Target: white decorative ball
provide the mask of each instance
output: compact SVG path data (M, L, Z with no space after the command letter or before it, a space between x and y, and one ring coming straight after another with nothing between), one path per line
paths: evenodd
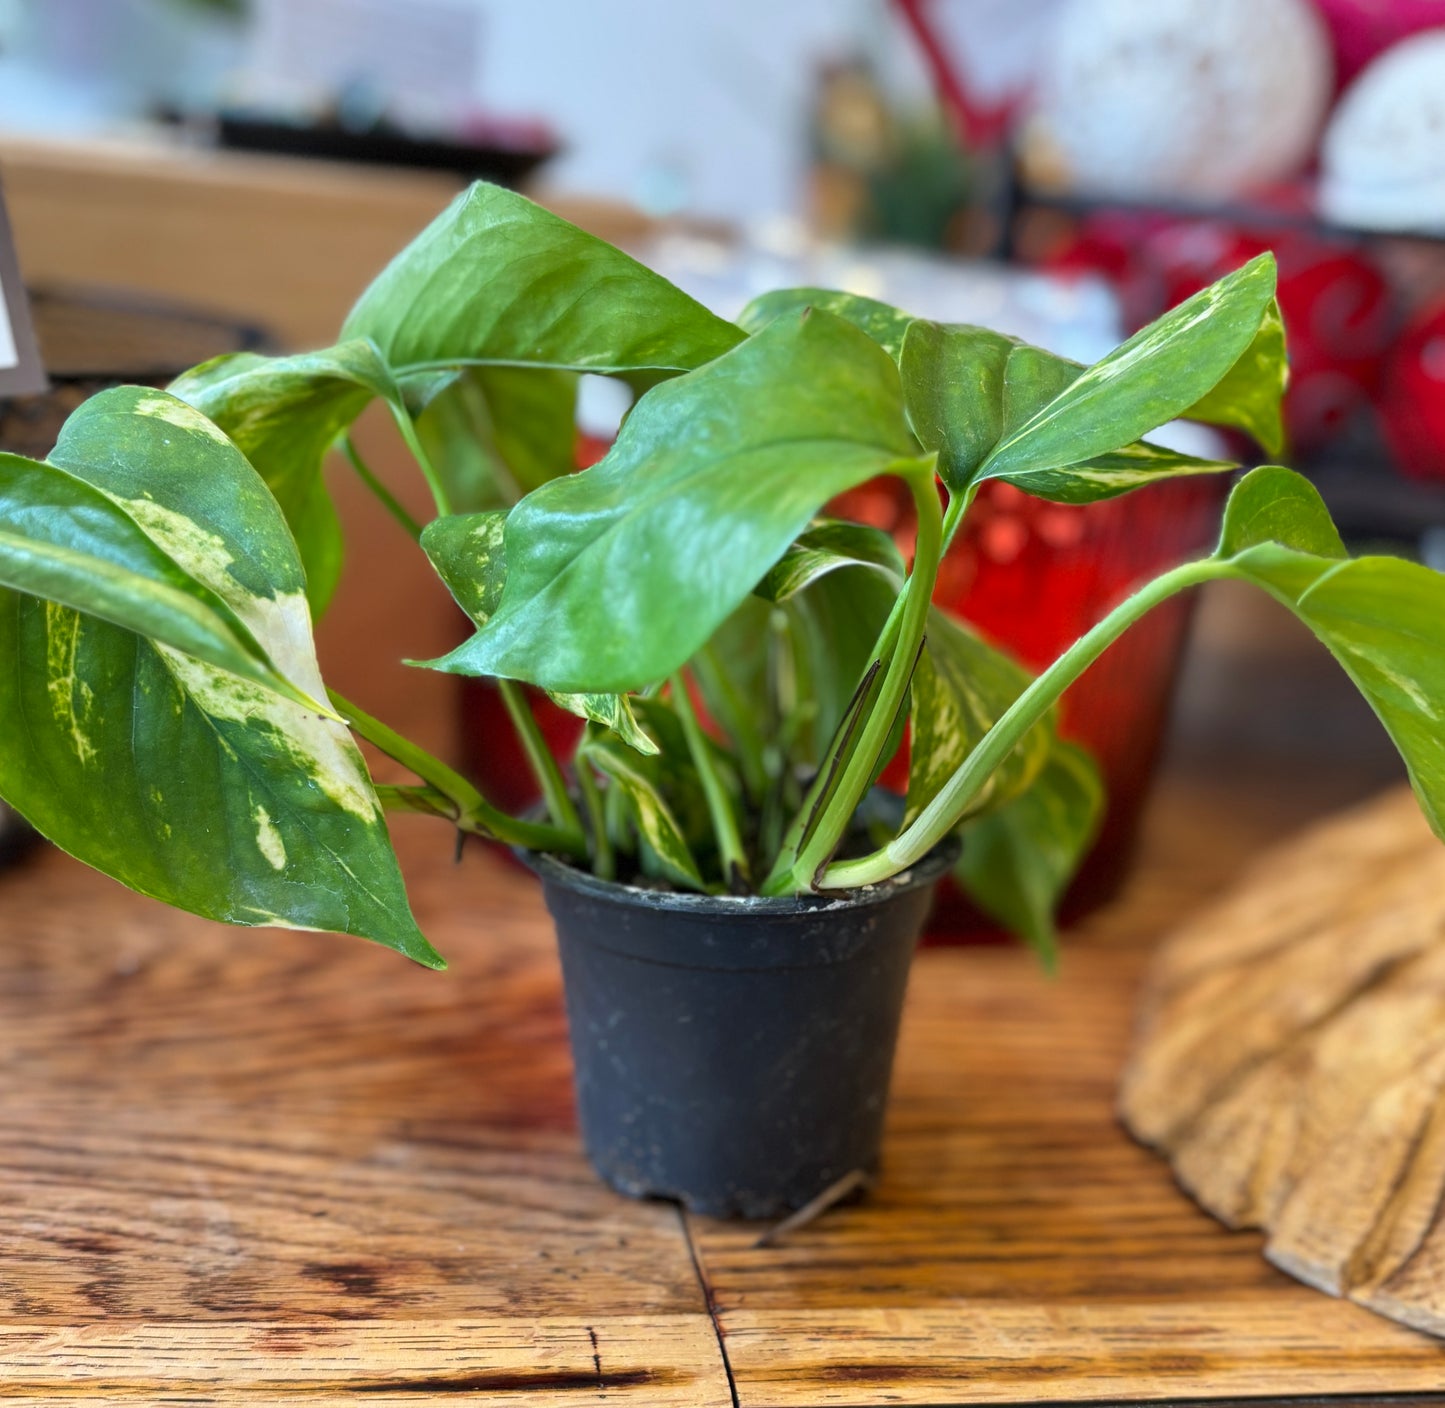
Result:
M1326 133L1322 152L1321 211L1334 221L1368 228L1445 231L1445 30L1431 30L1402 41L1372 62L1345 92Z
M1025 165L1033 178L1091 193L1128 198L1220 199L1295 173L1308 159L1331 98L1333 68L1329 39L1320 18L1306 0L1071 0L1061 16L1044 61L1025 138Z

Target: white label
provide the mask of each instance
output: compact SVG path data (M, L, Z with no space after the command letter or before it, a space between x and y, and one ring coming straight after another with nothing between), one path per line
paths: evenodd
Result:
M0 285L0 369L9 369L18 365L19 359L5 299L6 290Z

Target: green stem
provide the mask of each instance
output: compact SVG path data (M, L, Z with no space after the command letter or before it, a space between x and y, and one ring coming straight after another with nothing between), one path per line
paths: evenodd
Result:
M404 406L397 404L391 408L402 437L426 480L439 516L449 516L454 512L444 484L418 436L412 416Z
M553 822L567 831L581 834L581 821L570 797L560 768L547 746L522 686L513 679L497 679L499 691L525 753L530 767L541 790L546 807Z
M811 833L790 866L780 859L761 891L766 895L797 893L811 888L841 842L857 808L872 781L878 761L905 698L925 633L933 588L941 559L943 519L931 463L926 475L910 475L907 480L917 505L918 529L913 566L906 585L906 599L901 610L897 636L883 681L862 723L841 774Z
M858 731L853 722L858 711L870 707L863 691L877 689L877 673L890 663L895 649L909 587L906 580L875 643L870 663L859 683L858 690L838 721L826 752L778 848L769 879L791 871L803 846L812 832L812 827L852 755L858 739Z
M593 873L605 881L615 879L616 867L601 793L591 768L584 755L579 752L575 761L577 781L587 814L592 846Z
M731 889L745 888L748 877L748 864L730 798L718 772L711 745L698 720L683 671L678 671L671 678L673 704L681 722L692 761L702 785L719 850L723 871Z
M1024 690L1009 709L998 719L960 767L910 826L885 846L867 857L831 865L817 881L818 889L846 889L880 882L915 865L953 830L988 781L1030 729L1040 721L1065 691L1126 629L1167 598L1190 587L1229 574L1228 566L1213 558L1185 564L1160 576L1123 602L1065 652Z
M489 803L473 785L440 760L368 714L335 691L328 691L331 701L350 727L361 737L405 767L447 800L453 809L457 827L527 848L582 858L586 856L585 839L552 826L515 819Z
M346 457L363 482L415 542L420 540L422 527L365 462L356 447L351 436L347 434L341 437L341 447Z

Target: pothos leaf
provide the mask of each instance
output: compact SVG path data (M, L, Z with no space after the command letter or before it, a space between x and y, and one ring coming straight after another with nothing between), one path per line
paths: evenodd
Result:
M1029 671L937 607L931 609L924 649L914 674L912 689L910 762L905 824L910 824L931 802L989 730L1031 681ZM974 810L992 810L1025 790L1034 780L1054 745L1053 722L1049 719L1028 732L1000 768L993 773Z
M769 291L752 300L738 317L738 325L749 333L756 333L781 316L800 313L807 308L816 308L842 318L862 330L897 361L906 331L913 317L888 304L864 296L812 287Z
M345 727L256 684L143 635L52 602L0 592L0 734L0 793L63 849L141 892L205 916L239 924L334 930L376 939L431 967L442 964L413 921L374 790ZM309 698L326 698L314 655L301 561L273 496L230 440L190 406L160 391L124 387L90 399L67 422L51 458L125 512L159 551L228 607L284 675Z
M846 567L866 567L881 573L898 587L906 574L906 564L892 536L880 529L848 521L819 518L800 534L755 589L758 595L777 604L785 602L828 574Z
M644 864L658 876L684 888L701 891L706 888L682 828L643 758L630 749L622 746L608 733L589 730L584 754L625 796L645 846L643 854Z
M202 413L226 433L264 479L281 508L302 557L313 614L319 617L333 594L342 566L343 544L339 520L321 474L327 451L375 397L399 404L402 397L387 367L372 344L358 339L321 351L278 357L239 352L215 358L181 375L169 391Z
M168 647L272 689L313 710L326 710L282 675L253 634L222 599L187 572L149 538L123 508L80 479L51 464L0 453L0 581L1 585L148 637Z
M1280 466L1264 466L1246 475L1230 494L1217 559L1228 575L1254 582L1292 610L1331 651L1370 703L1403 756L1413 788L1434 831L1445 839L1445 686L1445 576L1418 564L1389 557L1348 558L1318 493L1304 478Z
M705 368L657 387L638 402L609 455L591 470L546 484L522 501L506 520L508 575L498 610L477 635L440 662L438 668L522 679L558 690L620 692L663 679L686 661L750 592L828 499L882 472L923 468L903 420L898 371L882 351L855 328L825 312L782 318Z
M994 448L1010 440L1085 373L1080 365L989 330L962 325L948 326L917 320L910 326L901 361L911 423L922 444L939 452L940 473L953 493L963 493L976 480L993 476L986 467ZM1162 477L1227 470L1232 464L1189 456L1143 440L1120 439L1118 445L1059 466L1043 461L1026 469L996 475L1037 496L1064 502L1087 502L1120 494Z
M479 626L485 624L498 607L506 577L504 534L506 510L494 510L473 514L448 516L436 520L423 531L421 542L429 560L464 612ZM613 730L629 746L644 754L655 754L659 747L638 723L627 694L549 692L549 697L563 709Z
M342 330L345 338L371 338L398 372L420 364L453 366L471 362L550 367L604 373L656 370L678 372L701 366L739 343L745 334L633 259L514 192L479 181L462 193L386 267L353 308Z
M1054 911L1063 892L1094 839L1103 812L1104 792L1098 769L1088 754L1075 744L1054 740L1041 770L1025 790L1000 807L963 825L963 848L953 874L979 907L1014 933L1024 938L1051 968L1057 957Z
M552 369L499 366L464 367L430 398L416 420L417 434L443 482L454 511L462 513L509 506L533 489L575 469L577 374Z
M1061 497L1057 480L1055 473L1126 445L1181 414L1200 414L1200 405L1217 413L1233 411L1233 401L1246 387L1251 398L1262 384L1277 396L1283 385L1282 374L1268 378L1264 358L1283 355L1283 344L1260 332L1274 317L1275 259L1266 253L1172 309L1070 382L1017 428L1008 428L977 470L978 478L1000 478L1045 497ZM1101 477L1096 472L1085 484L1070 487L1070 501L1078 502L1127 490L1139 481L1132 475ZM1225 380L1242 359L1249 359L1246 371L1231 385Z

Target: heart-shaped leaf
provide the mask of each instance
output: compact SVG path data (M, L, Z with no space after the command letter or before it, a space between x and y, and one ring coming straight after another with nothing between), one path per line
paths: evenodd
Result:
M1445 838L1445 598L1445 575L1395 557L1348 558L1318 492L1302 477L1280 466L1265 466L1251 472L1234 488L1227 506L1221 542L1216 557L1228 575L1255 582L1291 609L1326 645L1360 689L1400 750L1417 797L1436 834Z
M344 726L255 683L106 620L13 592L0 596L0 735L0 792L63 849L142 892L202 915L239 924L334 930L372 938L433 967L441 964L410 914L381 811L361 757ZM232 441L190 406L160 391L124 387L92 398L69 419L51 458L125 512L164 556L225 604L284 675L309 698L326 698L314 655L302 564L275 499Z
M506 511L494 510L482 513L448 516L436 520L423 531L422 545L437 572L465 613L479 626L486 624L498 606L506 577L504 534ZM549 697L562 708L582 718L604 725L637 751L648 755L657 753L659 747L637 721L628 694L549 692Z
M1016 436L1081 377L1085 370L1078 364L987 329L917 320L910 327L900 362L912 426L924 447L938 449L940 472L951 492L961 493L980 478L1000 477L1036 496L1071 503L1089 502L1123 493L1160 478L1228 470L1232 464L1193 457L1143 440L1120 441L1118 446L1063 465L1045 459L1023 468L996 473L988 469L993 451Z
M1275 320L1275 260L1266 253L1188 299L1134 335L1113 352L1083 372L1016 428L1008 427L978 469L978 478L1001 478L1038 493L1028 476L1061 469L1119 449L1180 415L1197 414L1200 404L1219 414L1230 397L1265 384L1275 396L1283 388L1282 374L1266 376L1263 360L1272 354L1282 358L1283 343L1263 328ZM1243 359L1249 364L1232 387L1225 380Z
M785 317L705 368L659 386L639 400L608 456L591 470L546 484L522 501L506 519L507 580L498 608L482 631L441 662L440 669L516 678L567 692L624 692L663 678L682 665L742 601L830 498L883 472L928 472L904 423L897 367L858 329L824 312Z
M0 453L0 585L113 624L276 691L315 711L327 708L306 695L280 673L250 631L223 600L179 566L152 541L122 508L82 480L52 465Z
M370 343L358 339L319 351L275 358L240 352L216 358L181 375L169 389L224 430L264 479L281 508L302 556L313 614L319 616L333 594L342 566L343 542L339 520L321 474L327 451L375 397L399 404L401 395L386 365Z
M745 335L637 261L514 192L479 182L464 192L385 268L356 304L343 327L344 338L370 338L397 372L423 365L459 365L470 362L552 367L612 374L653 370L676 372L699 367L739 343Z

